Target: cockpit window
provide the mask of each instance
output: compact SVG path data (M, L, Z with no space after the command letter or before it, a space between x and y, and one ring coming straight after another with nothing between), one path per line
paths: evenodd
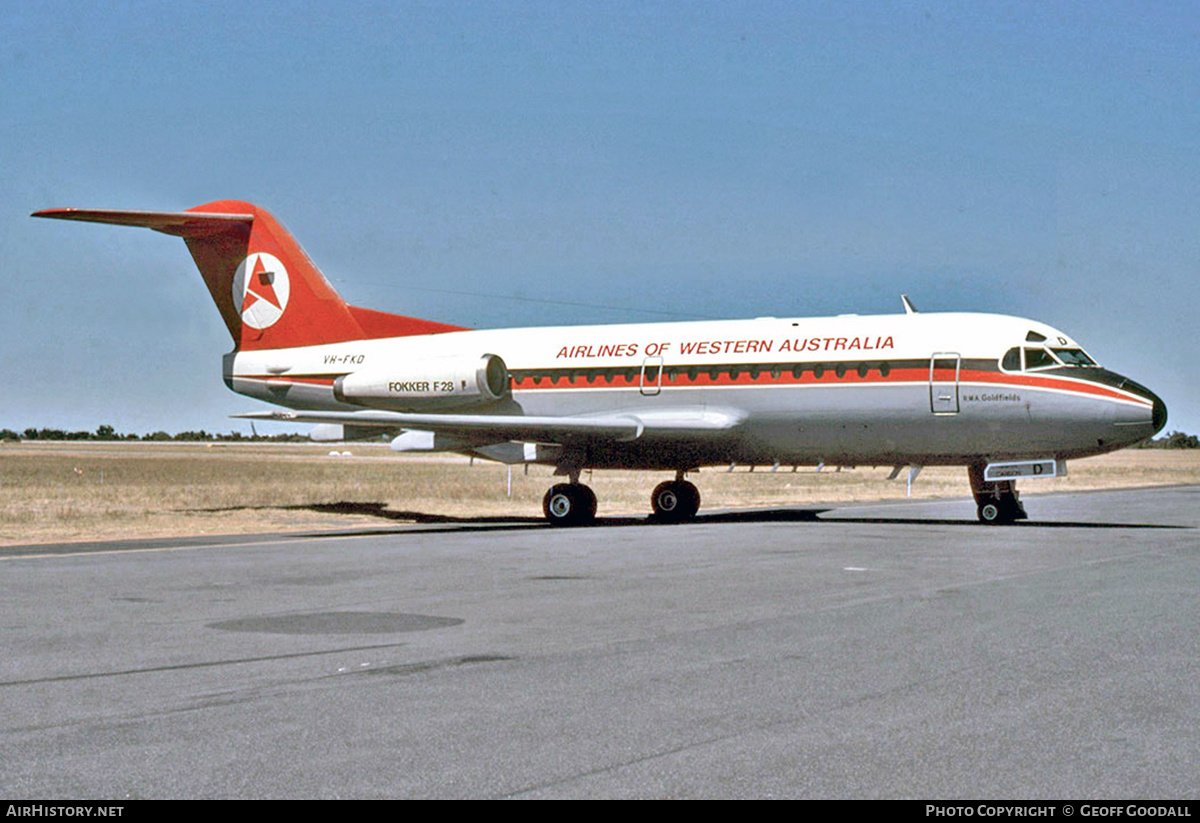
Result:
M1043 335L1035 331L1031 330L1027 333L1026 342L1035 343L1044 342L1047 338Z
M1027 346L1023 348L1017 347L1010 348L1001 359L1000 364L1002 371L1011 372L1049 368L1062 366L1073 367L1098 367L1097 363L1080 348L1048 348Z
M1057 366L1057 362L1045 348L1024 348L1025 370Z
M1056 348L1051 351L1065 366L1092 367L1098 366L1093 359L1081 349Z
M1015 372L1021 370L1021 353L1019 347L1013 347L1008 350L1003 357L1001 363L1001 368L1006 371Z

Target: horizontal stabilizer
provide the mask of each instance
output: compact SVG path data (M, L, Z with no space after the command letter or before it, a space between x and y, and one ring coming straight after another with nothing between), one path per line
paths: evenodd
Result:
M166 212L131 210L81 209L67 208L36 211L31 216L48 218L149 228L166 234L184 237L200 237L214 232L225 231L240 224L248 228L254 219L254 214L199 212Z

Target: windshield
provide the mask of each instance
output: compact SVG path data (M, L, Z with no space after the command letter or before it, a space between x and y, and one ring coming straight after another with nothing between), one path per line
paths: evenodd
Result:
M1094 367L1098 365L1081 349L1076 348L1072 349L1060 348L1056 348L1051 351L1066 366Z
M1012 372L1062 367L1098 367L1097 363L1080 348L1057 348L1051 349L1027 346L1010 348L1001 359L1000 364L1003 371Z
M1036 369L1057 366L1058 363L1045 348L1025 348L1024 353L1024 366L1026 370Z

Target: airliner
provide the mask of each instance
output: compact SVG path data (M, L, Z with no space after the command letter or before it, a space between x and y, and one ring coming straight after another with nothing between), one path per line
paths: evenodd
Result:
M1015 486L1018 478L1062 476L1068 460L1116 450L1154 436L1166 423L1165 403L1150 390L1097 364L1072 337L1039 321L995 314L918 312L906 297L895 315L786 318L477 330L345 304L291 235L265 210L246 202L225 199L180 212L62 209L38 211L32 216L142 227L183 238L234 341L222 364L230 390L283 408L239 417L315 424L311 438L332 441L389 437L395 451L458 452L511 464L550 464L560 478L543 497L544 516L553 526L585 526L596 518L597 495L579 480L585 470L618 468L674 473L654 488L649 505L657 522L684 522L696 516L701 493L685 476L711 466L893 466L893 479L907 465L910 479L925 466L965 466L980 522L1003 525L1027 517Z

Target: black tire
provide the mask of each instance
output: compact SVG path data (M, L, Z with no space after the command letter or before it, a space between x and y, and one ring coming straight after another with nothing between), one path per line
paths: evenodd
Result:
M573 487L576 491L582 506L581 510L584 517L584 521L589 523L594 520L597 511L598 503L596 495L588 486L581 484L575 484Z
M1005 500L997 500L979 504L977 511L978 517L981 522L988 525L1005 525L1013 523L1018 516L1017 507Z
M543 500L543 512L548 522L554 526L575 526L587 524L594 520L597 504L596 496L588 487L581 484L557 484L549 489Z
M654 518L660 522L675 523L684 522L694 517L698 510L700 502L700 495L698 489L688 481L665 481L657 486L652 493L651 502Z
M697 487L692 483L685 481L680 481L679 483L681 494L684 498L686 503L686 519L690 520L697 514L701 501L701 496Z

